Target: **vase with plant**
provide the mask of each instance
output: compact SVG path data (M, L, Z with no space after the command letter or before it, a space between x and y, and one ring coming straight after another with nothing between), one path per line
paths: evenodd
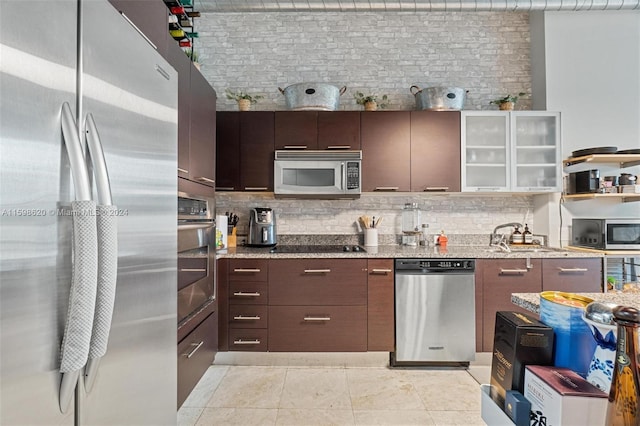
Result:
M225 92L227 99L234 100L238 103L238 107L240 111L249 111L252 104L256 104L258 100L264 97L261 95L251 95L241 90L235 91L231 90L227 88Z
M388 96L385 94L381 96L374 94L369 95L365 95L361 92L356 92L354 96L356 103L363 106L365 111L376 111L378 108L383 109L388 106Z
M505 110L509 111L514 109L515 104L519 98L524 96L527 94L524 92L520 92L516 95L509 94L504 97L490 101L490 104L497 104L500 110Z

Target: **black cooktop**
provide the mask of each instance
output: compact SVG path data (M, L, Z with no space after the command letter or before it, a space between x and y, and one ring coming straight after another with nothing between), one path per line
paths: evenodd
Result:
M277 245L270 250L271 253L333 253L356 252L367 252L362 246L356 245Z

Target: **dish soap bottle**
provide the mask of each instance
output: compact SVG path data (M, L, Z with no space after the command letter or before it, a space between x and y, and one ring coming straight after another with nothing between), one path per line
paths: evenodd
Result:
M531 233L527 224L525 224L525 226L523 234L523 240L524 244L532 244L533 242L533 234Z
M441 248L446 248L447 243L448 241L448 237L445 235L444 230L441 230L441 234L438 236L437 243Z
M524 240L523 241L523 236L518 226L516 226L511 239L513 244L523 244Z

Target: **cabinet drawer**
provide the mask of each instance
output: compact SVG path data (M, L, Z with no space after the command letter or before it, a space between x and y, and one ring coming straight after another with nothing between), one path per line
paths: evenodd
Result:
M251 304L259 304L266 305L268 298L268 286L266 282L246 282L243 281L239 282L234 282L230 283L229 296L228 296L230 304L242 305Z
M178 344L177 349L178 403L178 408L184 401L208 368L212 364L217 348L217 331L216 312L210 315Z
M587 259L583 258L566 258L564 259L543 259L542 274L542 281L543 291L588 292L602 292L602 260L598 258Z
M267 281L268 275L268 259L231 259L229 267L229 281Z
M329 352L334 351L367 351L367 310L366 306L269 306L269 351Z
M268 347L267 341L268 333L266 329L233 329L229 331L229 340L228 345L230 351L253 351L266 352Z
M367 284L366 259L287 259L285 260L272 260L269 275L269 305L367 305Z
M229 305L229 328L266 328L268 324L267 315L268 310L266 305Z

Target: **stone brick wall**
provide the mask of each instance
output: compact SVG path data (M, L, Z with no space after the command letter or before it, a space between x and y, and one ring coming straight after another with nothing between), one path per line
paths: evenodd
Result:
M226 88L241 89L266 96L255 108L259 110L285 110L285 101L277 88L301 82L323 82L349 88L341 98L340 110L360 110L352 95L357 91L390 95L390 109L401 110L414 109L415 101L409 90L410 86L457 86L469 90L465 109L496 109L487 102L506 94L531 91L529 14L510 12L348 13L328 12L324 13L204 13L196 21L196 29L200 36L194 47L199 53L203 73L219 94L218 110L236 110L236 104L223 96ZM517 108L529 109L531 102L525 99Z
M286 101L277 88L296 83L318 81L349 87L340 100L342 110L360 110L352 97L355 91L390 95L390 110L414 110L415 101L409 90L410 85L426 86L449 85L469 89L465 109L496 109L487 102L507 94L531 90L529 14L525 13L446 13L337 13L204 13L195 23L200 36L195 46L200 55L201 70L218 94L218 110L236 110L235 102L225 99L225 88L241 89L266 96L253 109L262 110L284 110ZM405 202L417 202L424 211L423 218L433 234L443 229L449 234L488 234L497 224L515 221L522 222L529 211L528 222L533 228L533 196L426 195L422 194L364 194L360 199L347 201L297 200L275 200L272 194L219 192L217 196L217 212L234 211L241 217L239 234L247 234L249 208L254 207L272 207L277 212L279 234L358 234L357 218L364 214L384 217L380 230L381 235L393 236L401 233L401 210ZM518 104L518 109L530 109L530 99Z

